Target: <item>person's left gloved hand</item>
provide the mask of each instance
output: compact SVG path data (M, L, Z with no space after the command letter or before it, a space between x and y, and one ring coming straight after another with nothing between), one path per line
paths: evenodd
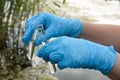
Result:
M115 52L113 47L111 46L106 46L95 43L84 39L79 39L67 37L63 36L64 37L60 37L55 40L52 41L43 46L39 51L38 49L37 55L38 57L42 57L45 61L49 61L54 64L57 63L59 68L61 69L68 68L86 68L98 70L102 72L103 74L107 75L110 71L114 64L116 59L116 52Z
M82 29L82 22L81 24L80 20L77 19L65 18L50 14L45 12L43 12L39 13L39 14L32 17L26 20L25 27L25 33L22 38L22 40L25 44L29 44L29 40L30 41L35 30L38 26L38 25L42 24L44 27L45 31L45 35L40 34L35 41L35 44L38 45L43 41L45 41L53 37L65 36L76 37L81 33Z

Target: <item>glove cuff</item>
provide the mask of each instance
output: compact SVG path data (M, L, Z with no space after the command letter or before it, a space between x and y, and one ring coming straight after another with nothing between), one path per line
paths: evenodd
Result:
M104 75L108 75L110 71L114 65L116 60L116 53L113 47L114 46L110 46L108 47L109 51L107 50L106 49L106 54L105 52L103 57L104 59L99 62L99 64L101 63L105 63L102 65L97 66L97 68L96 69L101 71ZM105 56L105 57L104 58L104 56Z
M80 36L80 34L82 31L83 25L82 27L82 22L78 19L74 21L74 26L77 26L75 27L74 27L75 33L73 30L74 33L71 34L71 37L77 37L79 34Z

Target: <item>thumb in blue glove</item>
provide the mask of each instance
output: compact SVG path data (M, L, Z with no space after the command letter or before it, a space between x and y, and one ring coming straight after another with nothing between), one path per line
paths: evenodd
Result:
M41 42L49 39L53 37L63 36L64 35L74 37L78 36L82 30L82 25L80 21L80 20L75 19L65 18L59 17L45 12L41 12L41 13L37 15L32 17L32 18L26 20L25 27L26 30L24 35L23 35L22 39L24 43L28 44L31 39L32 35L37 27L37 25L42 24L44 25L45 31L45 35L42 35L42 34L37 37L36 42L35 40L36 45L40 44ZM31 25L32 23L32 27L31 29Z
M54 41L48 43L45 45L39 50L38 49L37 55L38 57L42 57L45 61L49 61L54 64L57 63L59 68L61 69L68 68L85 68L98 70L102 72L103 74L107 75L110 71L114 64L116 59L116 52L115 52L113 47L111 46L106 46L99 44L83 39L79 39L67 37L63 36L64 37L60 37L55 40L52 40Z

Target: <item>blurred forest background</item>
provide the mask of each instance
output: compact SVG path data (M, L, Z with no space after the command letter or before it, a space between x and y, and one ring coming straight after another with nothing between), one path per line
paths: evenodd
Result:
M45 71L48 70L46 66L43 66L43 65L39 67L39 71L38 69L33 69L35 70L31 71L31 67L29 70L29 68L32 64L30 63L32 63L27 57L27 52L28 52L25 45L23 44L21 40L21 36L22 36L24 32L23 27L26 19L32 16L41 12L41 11L45 11L56 14L54 9L52 8L59 8L62 6L53 0L50 1L46 0L0 0L0 80L54 80L56 79L51 76L49 76L48 72ZM65 2L65 0L62 0L62 3L60 4L64 4ZM28 69L24 71L27 67ZM33 77L30 76L33 75Z
M24 27L25 20L30 17L41 12L42 11L44 11L58 15L67 17L76 18L87 21L94 22L107 23L120 24L120 5L118 1L117 0L112 2L112 0L67 0L67 2L66 4L66 0L0 0L0 80L57 80L56 78L52 76L49 72L49 70L46 64L42 65L37 64L40 66L33 68L32 65L32 61L28 59L27 55L28 51L27 46L23 44L23 43L21 40L21 36L23 35L24 31L23 27ZM79 70L81 71L75 70L67 70L59 73L55 73L57 74L57 77L61 77L61 79L59 80L94 80L92 79L99 80L109 80L107 77L103 78L103 74L101 77L100 73L96 72L91 72L87 70L85 71ZM79 75L75 74L78 73ZM81 73L81 78L80 76ZM118 6L117 4L118 2ZM96 77L95 75L96 73Z

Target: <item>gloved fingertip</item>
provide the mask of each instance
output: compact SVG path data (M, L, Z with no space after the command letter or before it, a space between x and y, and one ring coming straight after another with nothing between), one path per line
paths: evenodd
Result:
M42 58L47 62L50 60L47 58Z
M55 30L52 29L54 28L49 28L45 30L45 40L47 40L53 37L57 37L55 35Z
M42 51L40 50L39 49L36 53L36 54L38 57L42 57Z
M53 64L56 64L58 62L51 60L49 61Z
M62 62L58 62L58 67L61 71L62 70L65 68L61 63Z
M38 37L36 38L35 43L36 46L42 43L43 42L47 41L45 35L40 33Z
M64 69L65 68L69 68L70 66L70 65L68 61L64 59L62 59L62 60L58 62L58 66L60 70Z
M25 39L24 35L22 38L22 40L25 44L26 45L30 44L29 43L29 41Z
M49 60L49 58L45 56L42 56L45 61L48 62Z
M37 56L39 57L43 57L44 50L46 46L45 45L39 49L36 53Z
M34 43L37 47L39 44L41 44L41 41L40 41L36 39Z
M62 60L63 56L60 54L55 53L51 53L50 56L50 62L54 64Z
M49 62L49 60L44 60L47 62Z
M32 37L33 32L29 30L27 31L26 31L22 37L22 41L27 45L28 45Z

